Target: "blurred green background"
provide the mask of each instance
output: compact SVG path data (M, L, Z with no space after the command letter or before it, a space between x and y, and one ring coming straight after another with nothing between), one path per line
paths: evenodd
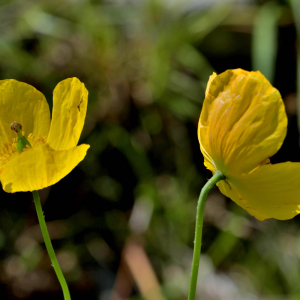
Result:
M219 73L231 68L261 71L280 91L284 99L289 120L288 135L282 148L271 160L275 162L300 160L296 91L297 57L297 30L300 35L300 1L160 0L74 0L8 1L0 0L0 79L12 78L31 84L44 94L52 108L52 91L58 82L69 77L78 77L89 89L89 104L85 125L80 142L92 145L85 160L65 178L55 185L40 192L47 223L59 261L70 287L72 299L107 300L187 300L193 245L196 205L200 190L211 174L205 169L197 138L197 124L209 75L214 71ZM215 189L209 195L205 213L203 243L198 286L198 299L205 300L232 299L255 300L300 299L300 217L285 221L267 220L260 223ZM43 243L31 193L6 194L1 190L0 219L0 299L61 300L63 296Z

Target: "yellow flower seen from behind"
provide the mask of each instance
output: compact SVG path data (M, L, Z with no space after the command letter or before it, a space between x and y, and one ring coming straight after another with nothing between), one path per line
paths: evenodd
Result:
M218 75L214 74L210 77L207 87L202 111L200 117L198 129L198 136L201 150L204 156L205 166L214 173L217 169L223 173L226 179L217 183L221 192L242 207L259 220L273 218L282 220L289 219L300 213L300 163L286 162L272 165L269 160L280 148L286 135L287 127L287 118L283 101L280 94L260 72L250 72L240 69L226 71Z
M52 119L50 124L50 112L48 104L43 94L30 85L14 80L0 80L0 179L3 188L6 192L31 191L38 190L54 184L67 175L85 156L89 145L77 145L85 120L88 98L88 92L83 83L76 78L70 78L60 82L53 91L53 104ZM21 123L23 133L32 147L27 146L22 153L18 154L16 147L16 134L9 126L14 122Z

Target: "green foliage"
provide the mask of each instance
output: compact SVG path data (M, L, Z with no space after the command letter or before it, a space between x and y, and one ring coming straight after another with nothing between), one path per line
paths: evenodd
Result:
M280 16L280 6L279 6L272 2L267 2L259 8L256 14L254 22L252 45L253 61L253 70L260 70L262 74L264 74L268 80L272 83L274 82L275 71L277 50L277 40L278 20Z
M78 77L89 89L89 103L86 121L80 143L89 143L91 147L85 160L73 172L52 188L41 192L41 198L53 244L70 287L72 299L107 299L119 267L124 245L130 236L143 246L158 279L165 299L181 300L187 297L191 264L197 199L203 185L211 174L205 170L197 138L197 126L208 78L216 68L219 73L227 68L248 67L251 59L248 42L254 24L252 62L255 69L259 69L270 79L274 78L275 67L277 30L283 15L291 23L291 12L279 14L283 8L276 3L259 6L243 6L230 1L211 1L217 3L205 6L205 1L199 1L199 6L195 8L179 1L123 1L48 0L44 1L1 1L0 6L0 79L12 78L31 84L45 94L51 107L52 91L58 82L68 77ZM199 292L202 299L294 299L299 293L299 226L297 219L285 222L271 220L259 222L247 215L221 195L216 187L209 195L205 215L203 237L203 254L199 275ZM12 195L2 193L0 216L0 298L3 300L1 287L16 299L49 299L61 297L41 239L30 195L19 193ZM133 289L127 299L142 299L137 289ZM63 203L59 196L63 190L65 194ZM242 56L244 65L237 59Z

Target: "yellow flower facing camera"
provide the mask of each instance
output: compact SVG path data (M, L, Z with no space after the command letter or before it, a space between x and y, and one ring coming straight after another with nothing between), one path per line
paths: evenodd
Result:
M60 82L53 91L53 103L52 120L50 124L50 112L48 104L43 94L30 85L12 79L0 81L0 179L4 191L11 193L25 191L32 191L38 218L45 244L53 267L62 288L65 300L72 299L65 279L58 263L47 228L40 201L38 190L54 184L67 175L85 156L89 146L84 144L77 146L78 141L82 131L86 114L88 98L88 92L83 83L76 78L70 78Z
M0 80L0 178L4 191L12 193L22 191L32 191L41 189L54 184L67 175L85 156L89 145L77 145L84 123L87 108L88 92L83 83L76 78L70 78L60 82L53 91L53 105L52 120L50 124L50 112L48 104L43 94L30 85L14 80ZM15 121L29 143L22 153L18 154L16 146L17 142L17 129L11 128Z

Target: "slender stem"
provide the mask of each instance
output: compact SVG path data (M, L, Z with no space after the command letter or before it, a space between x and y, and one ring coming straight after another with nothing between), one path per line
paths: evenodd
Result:
M51 262L59 281L63 291L64 297L65 300L71 300L70 294L69 291L68 286L61 270L54 251L49 234L47 228L43 213L39 196L38 191L33 191L33 196L39 222L44 240Z
M197 209L196 224L195 234L194 247L192 267L188 300L195 300L197 280L198 276L198 272L200 259L201 248L202 236L203 220L204 210L206 199L210 190L214 187L217 182L224 179L223 175L220 171L216 171L213 177L206 183L202 189L199 197Z

